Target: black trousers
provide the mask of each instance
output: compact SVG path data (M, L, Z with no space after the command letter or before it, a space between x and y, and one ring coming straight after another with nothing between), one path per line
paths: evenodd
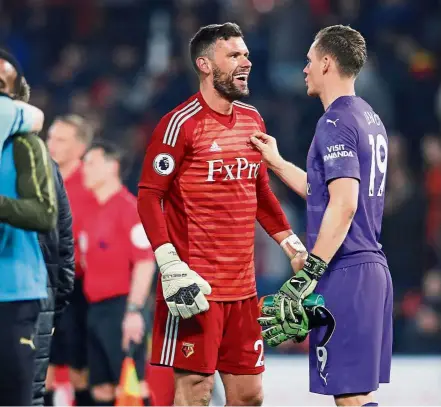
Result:
M38 300L28 300L30 301L0 302L0 406L27 406L32 405L32 394L35 364L35 346L33 340L37 321L40 309L40 304Z
M122 365L125 354L122 348L122 323L125 313L127 296L120 296L90 304L88 314L88 335L87 339L88 345L89 377L89 382L91 386L109 383L117 385L120 378ZM144 377L147 345L146 347L147 339L145 336L141 345L136 348L133 358L135 362L138 377L141 381Z

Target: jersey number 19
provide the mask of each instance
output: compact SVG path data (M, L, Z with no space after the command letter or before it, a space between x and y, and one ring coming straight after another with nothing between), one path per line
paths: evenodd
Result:
M386 177L387 161L388 151L387 142L385 138L382 134L379 134L375 137L371 134L368 135L372 153L371 160L370 176L369 185L369 196L382 196L384 192ZM382 177L380 186L377 193L375 193L375 181L377 173L377 168L380 176Z

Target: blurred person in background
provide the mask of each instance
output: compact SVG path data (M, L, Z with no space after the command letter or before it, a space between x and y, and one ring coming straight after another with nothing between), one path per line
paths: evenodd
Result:
M92 401L88 387L87 362L87 329L86 325L87 313L87 303L83 290L83 280L84 272L79 262L80 256L78 244L78 236L79 226L82 220L89 212L90 205L94 200L90 191L86 189L83 182L82 167L82 158L93 139L93 131L87 122L79 116L74 115L58 116L50 127L48 133L47 143L50 154L59 167L69 199L73 221L73 231L75 255L75 278L74 289L69 306L63 316L58 328L54 333L51 349L50 364L47 375L45 405L52 405L55 381L55 372L54 367L68 365L70 369L70 380L75 391L75 403L79 406L86 406L91 405Z
M20 198L15 201L14 205L16 213L15 217L9 214L8 223L13 225L11 221L17 221L24 213L28 212L26 223L22 227L39 230L49 214L53 211L53 216L57 215L53 208L58 207L58 212L57 226L51 230L39 235L39 241L48 273L47 285L48 289L48 298L40 300L40 308L34 344L36 348L35 357L35 373L33 387L33 405L44 405L45 382L49 359L52 336L68 303L70 295L73 289L74 275L74 257L72 227L72 222L69 202L65 191L61 175L55 162L50 159L47 149L37 133L14 136L14 158L17 170L18 180L17 186ZM29 103L30 95L30 88L23 76L17 99ZM26 184L35 179L39 181L38 188L29 188ZM52 172L48 170L47 166L52 166ZM43 205L44 211L40 209Z
M419 253L423 256L426 251L425 241L420 237L424 235L425 225L425 213L424 192L412 175L407 159L407 148L405 141L401 135L395 134L389 138L388 154L389 156L384 214L381 239L384 251L387 255L390 271L394 281L394 302L401 302L405 293L413 287L418 286L423 276L424 261L414 253ZM409 244L414 250L402 250Z
M406 141L400 133L394 133L389 137L388 154L389 158L386 187L386 193L381 240L384 252L387 253L389 267L394 284L394 351L402 350L402 342L404 338L403 330L407 323L407 319L416 311L411 302L418 298L418 290L423 274L427 249L426 239L422 238L425 234L425 216L426 212L423 187L418 183L409 166ZM414 250L403 250L408 244ZM415 253L421 253L417 257Z
M79 234L79 243L82 265L85 271L84 290L89 303L87 315L87 341L89 380L95 405L114 405L124 355L132 344L136 345L134 356L138 378L142 381L142 394L145 405L149 405L149 392L144 379L147 344L146 315L146 300L149 294L155 269L152 249L139 218L136 207L136 198L122 185L121 174L122 152L109 142L95 142L85 156L83 168L85 185L91 190L96 201L87 216L82 219Z
M415 354L439 354L441 351L441 269L432 269L425 274L422 287L422 298L414 319L408 320L406 328L402 333L403 339L398 350L404 349L408 352Z
M428 134L422 139L421 148L425 168L424 175L424 183L427 202L426 235L428 243L432 245L436 243L441 226L441 136L434 134Z

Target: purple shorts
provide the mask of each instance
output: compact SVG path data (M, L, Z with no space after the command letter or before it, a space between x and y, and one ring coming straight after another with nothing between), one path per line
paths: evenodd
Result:
M310 392L328 395L359 394L377 390L380 383L388 383L390 379L393 327L392 315L393 309L393 293L391 277L388 268L379 263L366 263L327 271L321 279L315 291L325 297L326 306L334 316L336 323L335 331L329 342L323 347L317 347L324 333L324 328L314 329L310 334Z

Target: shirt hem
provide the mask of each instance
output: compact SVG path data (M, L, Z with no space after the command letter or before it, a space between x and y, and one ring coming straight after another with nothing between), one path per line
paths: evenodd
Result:
M248 294L238 296L236 295L229 297L231 296L216 295L212 296L212 295L206 297L208 301L225 302L235 301L239 301L251 298L257 296L257 292L255 290L255 292Z

